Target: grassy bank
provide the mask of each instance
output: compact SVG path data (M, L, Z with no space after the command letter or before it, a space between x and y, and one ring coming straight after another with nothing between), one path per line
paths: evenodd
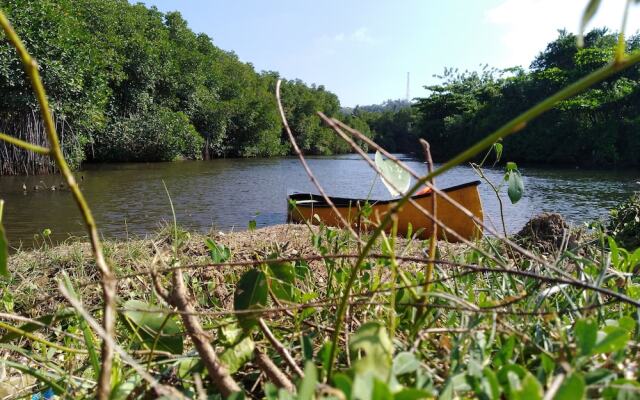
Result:
M156 386L146 383L127 360L116 357L113 398L155 397L165 384L190 397L205 392L214 398L219 393L175 308L162 299L148 272L156 268L161 286L172 287L171 271L180 266L191 305L209 342L247 397L289 398L284 388L294 384L301 399L309 384L318 397L347 398L452 398L456 396L539 398L553 390L568 395L611 398L638 394L638 311L633 302L640 301L640 280L609 244L606 251L598 237L570 235L572 240L549 240L543 235L517 238L544 262L509 255L497 240L486 238L469 246L438 242L439 258L428 294L424 290L427 242L408 238L382 238L360 273L350 296L345 332L340 336L336 373L328 380L328 356L338 300L357 251L357 242L345 231L299 225L284 225L250 231L202 235L168 229L151 238L105 243L105 254L116 270L118 301L117 343L160 383ZM97 339L61 293L55 282L67 279L90 315L101 316L99 278L88 244L72 243L17 253L10 260L11 279L0 285L5 316L10 313L38 321L4 320L0 345L6 374L0 387L3 395L31 393L51 387L70 398L91 397L97 371L91 360L91 343ZM506 268L491 260L499 256Z

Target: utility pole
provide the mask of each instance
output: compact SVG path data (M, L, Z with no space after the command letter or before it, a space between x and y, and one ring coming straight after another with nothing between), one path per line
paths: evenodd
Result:
M410 72L407 72L406 90L406 101L409 102L410 100Z

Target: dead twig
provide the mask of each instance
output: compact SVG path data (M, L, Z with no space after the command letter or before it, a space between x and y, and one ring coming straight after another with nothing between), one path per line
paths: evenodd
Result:
M267 355L256 348L254 351L254 361L258 367L277 387L282 388L292 393L295 391L295 387L287 375L277 367Z
M273 334L265 322L263 318L258 318L259 325L261 330L267 339L271 344L277 352L289 366L299 377L304 378L304 373L296 363L293 358L287 350L282 344Z
M243 391L230 374L225 366L221 364L210 341L210 337L203 329L193 307L189 301L181 269L176 269L173 274L172 282L173 286L171 292L163 287L154 271L150 272L157 293L170 305L176 308L179 312L186 330L203 362L213 383L223 396L227 397L236 392Z

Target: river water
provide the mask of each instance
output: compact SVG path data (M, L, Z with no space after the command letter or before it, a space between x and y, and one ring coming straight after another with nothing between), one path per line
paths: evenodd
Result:
M178 223L185 227L203 232L211 230L244 230L252 219L260 226L284 223L286 219L286 194L295 191L316 192L296 157L272 159L220 159L209 161L189 161L169 163L88 165L76 175L96 218L101 234L106 238L143 236L158 229L162 223L172 219L170 206L163 184L164 180L175 206ZM515 232L532 216L544 211L559 212L575 224L607 216L609 209L640 188L640 174L636 171L588 171L577 169L522 168L526 193L521 201L512 206L506 195L506 186L502 190L508 231ZM6 202L3 222L12 246L31 246L36 235L49 228L55 241L85 234L77 208L69 191L44 189L62 182L59 176L0 177L0 197ZM308 162L320 182L329 194L344 197L362 197L389 198L388 192L366 163L354 155L309 158ZM437 179L438 186L442 188L478 179L473 170L461 165ZM500 227L498 203L488 184L482 184L480 188L486 219ZM486 169L487 178L500 183L503 172L497 169ZM409 158L404 158L416 171L425 172L425 165ZM23 192L23 184L29 189ZM32 190L37 185L42 189Z

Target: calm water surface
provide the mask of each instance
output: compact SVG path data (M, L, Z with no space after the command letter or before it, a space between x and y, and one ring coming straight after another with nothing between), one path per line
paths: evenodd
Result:
M172 195L179 225L204 232L211 230L244 230L250 220L255 219L258 226L278 224L286 221L286 194L295 191L315 191L296 158L281 158L277 159L226 159L167 163L90 165L76 175L84 177L81 186L92 208L103 236L110 238L143 235L157 230L161 223L171 219L170 206L162 184L163 179ZM525 196L517 205L511 205L505 194L504 201L508 229L513 232L518 230L530 217L544 211L559 212L575 223L605 217L609 209L636 190L640 190L640 174L636 171L617 172L558 169L524 168ZM69 191L33 190L34 185L46 186L57 185L61 180L58 176L19 177L0 177L0 197L6 200L4 224L12 246L21 243L27 246L33 244L33 236L48 228L52 231L54 240L62 240L72 236L84 235L83 225ZM372 198L388 198L389 194L365 162L353 155L332 157L310 158L308 163L329 194L345 197L366 197L370 192ZM469 167L457 167L438 179L438 187L445 187L478 179ZM498 203L489 186L483 183L480 188L486 217L499 226ZM487 170L487 177L498 183L503 172L499 170ZM406 159L416 171L425 171L424 163ZM29 189L25 195L22 188L23 182Z

